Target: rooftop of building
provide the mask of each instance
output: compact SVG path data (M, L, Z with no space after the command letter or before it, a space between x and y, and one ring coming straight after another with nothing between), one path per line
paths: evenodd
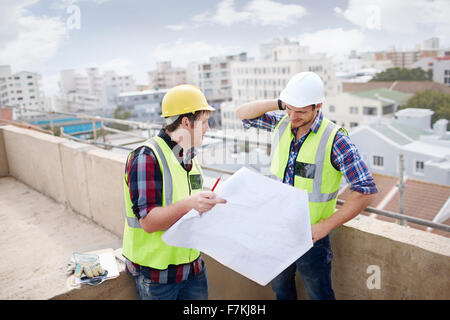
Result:
M387 89L391 89L405 93L413 94L421 91L428 90L446 93L450 93L450 87L440 83L432 81L372 81L368 82L361 83L351 82L342 82L342 88L343 92L355 92L364 91L383 88Z
M435 184L412 179L407 179L405 183L406 187L404 193L404 214L426 220L433 221L445 206L450 198L450 186ZM374 201L371 206L378 209L394 212L400 212L399 198L400 194L398 186L399 184L399 178L395 177L377 174L373 174L374 179L379 191ZM380 220L392 222L396 222L396 219L365 212L364 214L368 215ZM340 195L339 199L343 200L347 199L351 191L347 186ZM412 223L408 223L410 227L426 231L426 227ZM450 238L450 234L439 230L433 230L431 232ZM445 219L439 222L450 226L450 216L448 213Z
M364 98L368 98L382 101L384 105L388 105L393 103L398 104L402 104L406 102L413 94L404 93L400 91L387 89L388 88L377 88L373 89L364 91L351 92L351 94Z

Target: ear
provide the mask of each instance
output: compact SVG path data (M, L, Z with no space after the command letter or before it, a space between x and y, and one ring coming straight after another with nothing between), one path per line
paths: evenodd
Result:
M316 109L318 110L322 107L323 103L320 103L316 105Z
M181 122L181 126L185 129L191 128L190 127L190 119L189 121L188 116L187 118L186 116L182 118Z

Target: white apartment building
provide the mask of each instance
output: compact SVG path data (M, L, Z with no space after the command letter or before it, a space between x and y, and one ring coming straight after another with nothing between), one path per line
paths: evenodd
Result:
M221 110L222 122L222 128L242 128L241 122L235 117L235 111L238 106L249 101L265 99L277 99L291 77L299 72L312 71L318 74L324 82L324 86L325 96L336 95L340 90L338 82L332 64L332 60L323 54L310 54L308 48L300 46L298 42L290 42L286 40L281 45L263 44L260 48L261 55L267 60L253 61L233 61L231 65L232 93L232 102L222 104ZM272 50L272 54L270 57L267 51L270 46Z
M11 66L7 65L0 66L0 105L6 106L19 107L30 109L43 110L45 101L43 93L41 89L41 75L37 73L27 71L23 71L15 73L11 73ZM24 117L33 117L38 115L41 113L30 111L25 111L21 110L20 115ZM13 118L16 119L19 111L15 108Z
M73 69L69 69L60 71L60 79L59 83L60 89L60 96L57 100L57 109L75 112L78 111L91 111L115 107L115 99L119 93L132 91L136 91L135 79L130 75L118 76L114 71L110 70L100 73L99 68L88 68L82 72L78 72Z
M433 77L433 81L441 83L450 86L450 56L448 57L424 58L418 61L411 66L411 68L415 68L419 67L425 71L432 71Z
M200 88L205 95L209 103L212 104L220 103L226 101L230 101L232 98L231 62L235 61L247 61L247 53L242 53L235 55L211 57L208 62L193 62L188 64L187 71L187 83L195 85Z
M186 70L183 68L173 68L170 61L164 61L162 62L156 62L156 70L148 72L149 80L149 88L154 90L163 89L169 89L177 85L184 84L186 83Z
M333 96L327 97L322 108L325 116L332 121L348 130L354 127L377 122L381 118L392 118L394 115L399 105L403 104L411 95L397 91L382 88L382 89L371 90L352 93L341 93Z

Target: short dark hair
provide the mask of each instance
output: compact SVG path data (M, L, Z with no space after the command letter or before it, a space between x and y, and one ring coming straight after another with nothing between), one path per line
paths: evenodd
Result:
M189 122L193 122L199 119L201 115L202 115L206 112L212 112L208 110L199 110L201 111L197 111L194 113L188 113L180 115L174 122L168 125L166 123L163 128L169 132L173 132L174 131L178 128L181 123L183 118L186 117L191 121Z

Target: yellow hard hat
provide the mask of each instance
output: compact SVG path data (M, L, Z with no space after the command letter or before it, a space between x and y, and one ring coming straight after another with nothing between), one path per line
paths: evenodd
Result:
M214 111L216 110L209 105L204 95L198 87L191 85L184 84L173 87L169 90L165 95L162 102L162 117L170 117L183 114L190 113L194 113L203 110Z

